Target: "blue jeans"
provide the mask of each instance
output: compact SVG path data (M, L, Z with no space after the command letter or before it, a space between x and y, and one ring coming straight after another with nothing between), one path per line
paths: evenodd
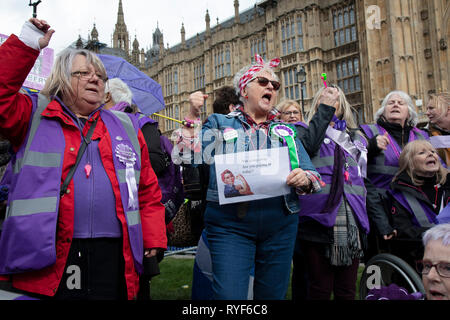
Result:
M284 206L282 197L266 199L249 202L245 217L238 217L238 204L220 205L214 202L208 202L205 214L205 228L212 258L213 284L214 299L227 300L246 300L248 296L249 277L253 267L255 276L253 296L256 301L265 299L276 300L284 299L288 288L292 259L296 236L298 221L298 215L287 215Z

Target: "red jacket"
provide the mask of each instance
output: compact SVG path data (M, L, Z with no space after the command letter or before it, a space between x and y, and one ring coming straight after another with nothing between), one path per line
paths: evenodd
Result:
M32 103L29 97L18 92L38 56L39 52L25 45L15 35L11 36L0 48L0 134L10 141L15 151L24 143L32 113ZM60 202L56 244L57 259L55 264L38 271L12 275L13 286L19 289L45 295L53 296L56 292L63 274L72 239L74 219L74 193L71 192L62 197ZM156 176L151 166L147 146L143 135L140 130L138 135L141 151L141 169L138 193L144 244L144 248L166 248L167 244L164 216L165 209L161 202L161 193ZM101 139L98 146L104 168L111 182L116 201L117 216L121 223L123 234L123 252L125 263L125 278L127 286L128 298L132 299L136 297L139 285L139 277L135 270L132 254L129 241L125 215L121 201L119 183L115 173L111 145L111 138L100 118L91 139ZM65 112L60 104L54 100L46 108L43 112L47 117L53 118L60 123L65 137L65 145L61 184L74 164L81 141L79 129ZM83 135L86 135L89 125L83 127ZM68 188L73 190L73 181L71 181ZM98 111L92 118L99 118Z

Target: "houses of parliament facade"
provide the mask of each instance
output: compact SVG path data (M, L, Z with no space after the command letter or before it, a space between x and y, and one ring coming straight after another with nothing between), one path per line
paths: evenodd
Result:
M235 16L223 22L212 23L208 10L204 11L205 27L204 31L186 40L184 25L180 26L180 43L172 47L165 46L162 32L157 27L152 36L153 44L147 52L139 48L139 43L135 37L130 49L131 41L126 27L121 0L119 0L118 17L113 36L112 47L90 48L108 54L120 55L138 67L161 85L166 106L160 113L166 116L182 120L189 107L188 96L199 89L209 95L201 114L203 119L211 113L216 89L226 85L232 85L233 76L242 67L251 63L256 52L266 60L280 56L281 62L276 72L282 82L278 100L293 99L301 103L302 92L305 111L308 112L314 94L323 84L320 75L327 72L328 82L341 86L354 109L359 122L372 122L386 94L393 90L403 90L410 95L423 119L429 93L449 91L450 78L449 74L450 0L271 0L257 1L254 7L241 11L238 0L228 0L235 10ZM153 116L160 124L161 131L168 136L179 126L176 122ZM296 75L302 66L307 76L303 84L298 82ZM91 43L99 37L94 25L90 38Z

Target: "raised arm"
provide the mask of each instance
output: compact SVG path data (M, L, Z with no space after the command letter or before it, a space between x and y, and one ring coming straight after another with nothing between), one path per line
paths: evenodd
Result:
M50 27L44 20L33 19L26 22L19 37L13 34L7 40L0 48L0 64L2 67L2 72L0 72L0 134L7 138L11 143L16 151L23 141L25 137L32 112L32 103L29 97L23 94L19 93L21 87L39 55L39 50L47 46L54 31Z

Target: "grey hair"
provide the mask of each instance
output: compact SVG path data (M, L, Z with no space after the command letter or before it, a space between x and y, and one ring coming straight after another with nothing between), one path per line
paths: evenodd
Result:
M422 239L424 247L432 240L438 240L442 239L442 244L446 246L450 246L450 223L447 223L443 224L439 224L429 229L423 234L423 238Z
M132 103L132 93L128 85L119 78L112 78L107 81L105 85L105 94L110 92L111 96L111 97L114 102L114 103L125 102L129 104L130 106Z
M385 108L391 96L395 94L399 95L404 101L407 104L409 113L407 121L407 124L413 127L417 126L418 120L418 116L411 98L408 94L404 92L399 90L395 90L387 94L383 101L380 109L376 112L375 117L375 123L382 116L385 110Z
M102 62L94 52L82 49L67 48L60 53L58 55L53 68L41 92L45 96L50 99L54 96L58 96L61 98L73 96L74 94L71 83L71 77L73 62L76 56L79 55L85 56L88 64L92 64L97 72L101 73L104 78L106 78L106 71Z
M233 84L235 91L238 96L240 101L243 103L245 102L244 98L242 97L241 92L239 86L239 82L243 75L251 68L255 66L258 66L260 64L255 63L254 64L248 65L240 69L235 75L233 79ZM263 67L260 71L255 74L255 78L256 77L263 72L267 72L270 73L273 78L277 81L279 81L279 80L278 76L274 72L272 67L270 67L268 63L265 63ZM249 86L251 82L248 82L247 86Z

